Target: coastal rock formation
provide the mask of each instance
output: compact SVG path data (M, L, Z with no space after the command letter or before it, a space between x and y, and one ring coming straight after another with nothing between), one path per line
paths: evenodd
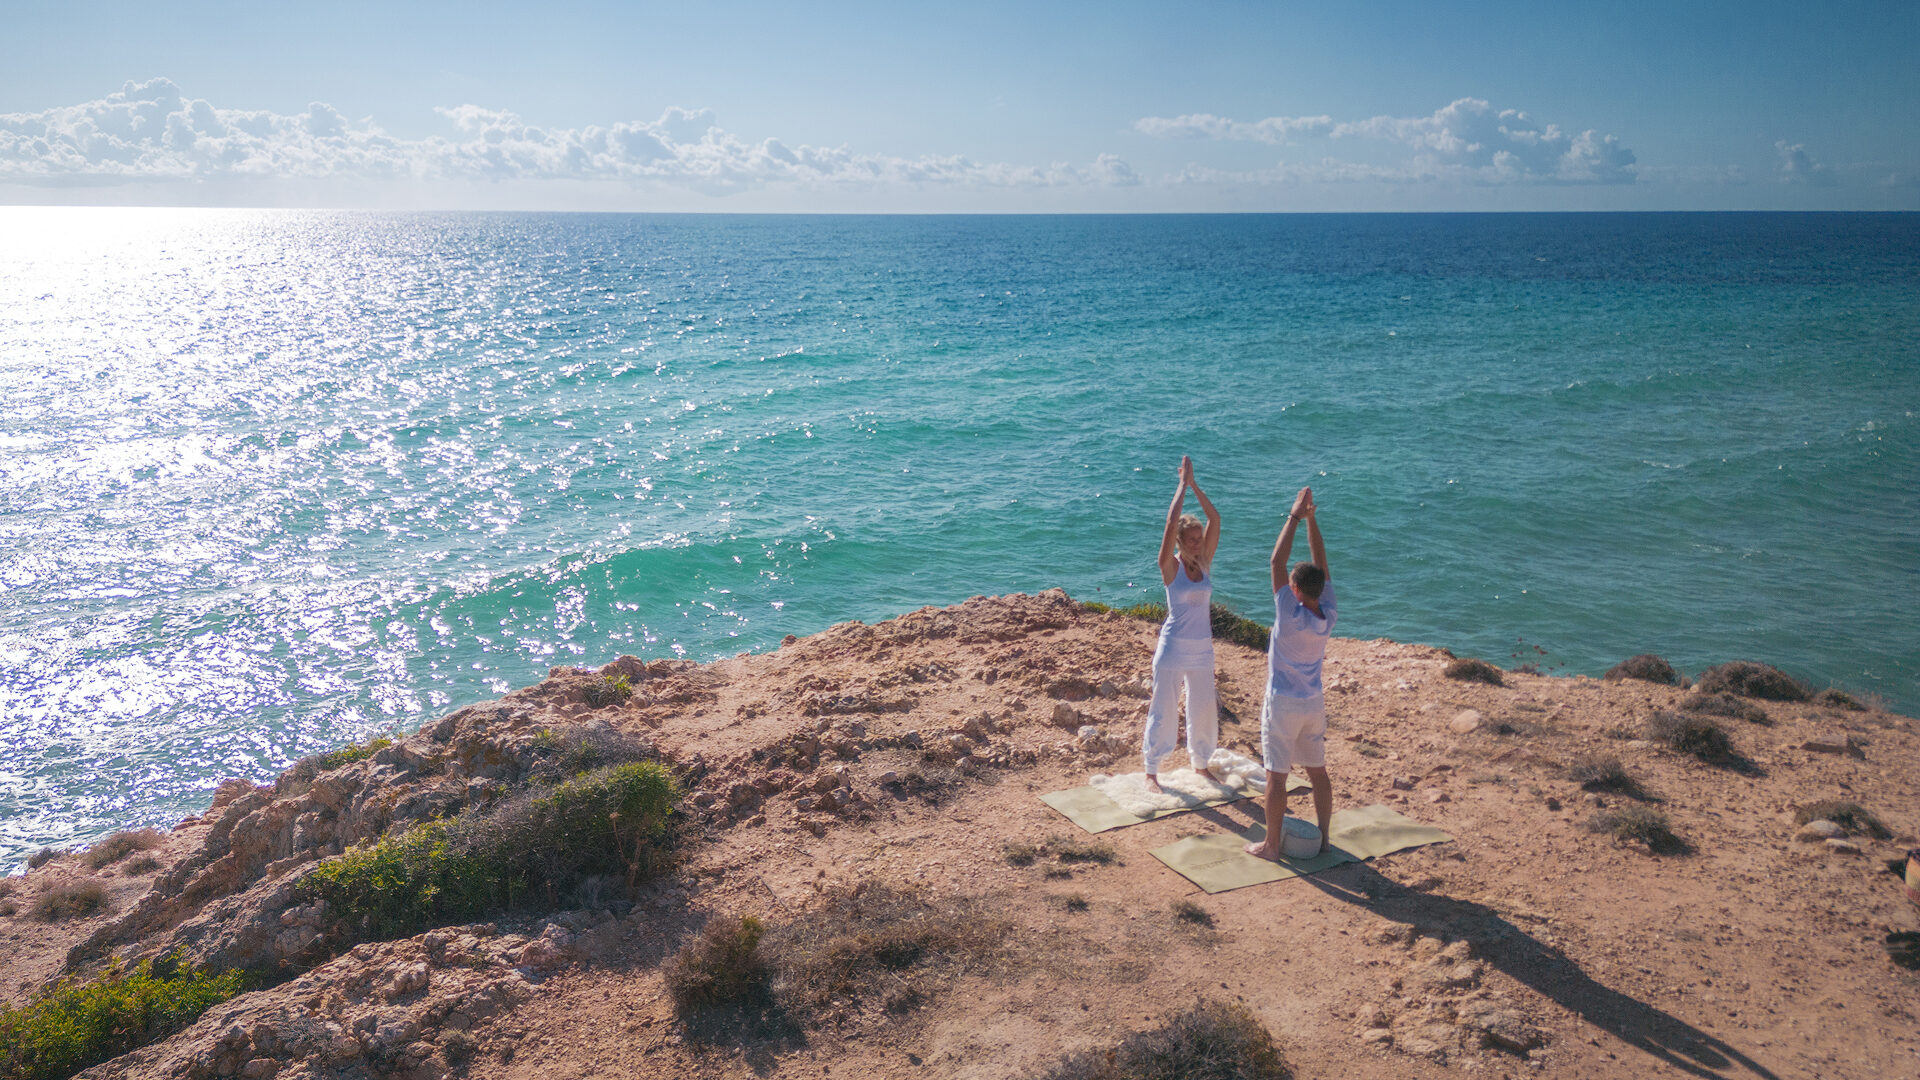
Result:
M595 669L557 668L538 684L440 718L411 736L301 761L270 785L224 783L206 814L173 833L152 872L61 856L17 880L0 928L22 955L67 954L60 971L84 979L110 962L182 951L191 963L258 971L263 987L215 1007L182 1033L93 1069L98 1077L543 1077L553 1075L1021 1075L1068 1051L1110 1044L1210 996L1245 1004L1285 1046L1300 1075L1431 1075L1459 1071L1636 1076L1680 1062L1726 1073L1894 1074L1912 1059L1908 974L1887 961L1883 938L1920 929L1920 917L1882 863L1920 843L1913 793L1920 743L1908 718L1813 700L1697 695L1676 682L1549 677L1522 670L1454 679L1445 650L1388 641L1334 640L1328 654L1329 761L1340 806L1385 802L1457 839L1299 880L1203 897L1148 853L1188 835L1254 828L1261 808L1238 802L1087 838L1036 798L1134 764L1156 625L1086 609L1056 590L919 610L872 626L847 622L768 651L704 663L619 657ZM433 818L506 806L594 764L641 757L670 762L683 792L674 862L649 880L598 879L471 924L372 942L299 886L323 859ZM824 1038L741 1022L704 1035L674 1010L660 966L716 916L748 916L778 926L864 881L979 901L1016 930L1026 966L1016 977L956 968L943 984L839 986L818 1018ZM1224 640L1216 645L1221 746L1257 756L1264 654ZM1735 755L1707 760L1639 737L1661 712L1715 716ZM37 923L30 912L53 888L91 879L113 889L111 912ZM1602 815L1644 810L1687 842L1681 855L1589 828ZM0 987L16 1003L55 971L27 966L29 985ZM1613 760L1604 791L1575 761ZM1858 1002L1842 1031L1829 1023L1836 1002Z

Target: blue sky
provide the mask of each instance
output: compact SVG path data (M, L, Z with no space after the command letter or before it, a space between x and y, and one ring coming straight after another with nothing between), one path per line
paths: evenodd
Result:
M778 211L1358 210L1920 208L1920 6L1905 4L1053 4L975 2L967 5L341 4L337 5L28 3L0 13L11 56L0 72L0 201Z

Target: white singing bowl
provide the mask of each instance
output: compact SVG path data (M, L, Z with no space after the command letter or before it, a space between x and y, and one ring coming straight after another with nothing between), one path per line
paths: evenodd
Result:
M1318 854L1321 842L1321 832L1316 826L1290 814L1283 819L1283 833L1281 843L1281 853L1287 857L1301 859L1310 858Z

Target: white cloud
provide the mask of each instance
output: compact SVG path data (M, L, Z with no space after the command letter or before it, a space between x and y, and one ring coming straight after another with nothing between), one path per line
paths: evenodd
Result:
M1778 169L1779 180L1786 183L1825 187L1835 185L1837 181L1834 171L1825 164L1817 161L1805 150L1804 144L1789 144L1784 140L1776 141L1775 148L1780 158Z
M100 100L33 113L0 114L0 181L46 185L124 181L247 179L571 180L665 182L715 194L782 182L799 186L938 185L997 188L1139 185L1140 179L1125 161L1106 153L1084 166L1056 162L1045 167L975 162L960 156L903 157L786 143L778 138L748 141L719 127L711 110L668 109L657 119L578 128L546 128L528 124L511 112L467 104L434 110L450 124L451 135L406 140L388 135L370 119L353 121L328 104L316 102L297 115L219 108L202 99L189 99L168 79L131 83Z
M1336 122L1327 116L1271 117L1247 123L1206 114L1144 118L1135 122L1135 130L1157 137L1254 141L1276 145L1309 137L1376 140L1408 148L1412 152L1393 165L1364 165L1327 158L1311 165L1279 165L1276 174L1298 179L1349 180L1358 178L1395 181L1447 180L1479 184L1532 183L1575 184L1633 183L1636 177L1636 156L1613 136L1588 130L1573 134L1551 124L1542 125L1517 109L1496 110L1485 100L1463 97L1429 115L1410 117L1377 116L1359 121Z
M1235 121L1210 114L1185 114L1173 118L1149 117L1136 121L1134 129L1150 136L1172 138L1254 141L1277 145L1285 143L1295 136L1324 135L1330 133L1335 126L1331 117L1274 117L1252 122Z

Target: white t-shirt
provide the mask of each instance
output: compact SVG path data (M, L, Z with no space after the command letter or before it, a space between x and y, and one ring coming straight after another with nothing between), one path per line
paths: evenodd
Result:
M1317 615L1297 598L1289 585L1284 584L1275 593L1276 615L1270 640L1268 693L1273 696L1293 698L1310 698L1322 695L1322 667L1327 644L1336 620L1336 604L1333 585L1328 580L1319 599L1322 614Z

